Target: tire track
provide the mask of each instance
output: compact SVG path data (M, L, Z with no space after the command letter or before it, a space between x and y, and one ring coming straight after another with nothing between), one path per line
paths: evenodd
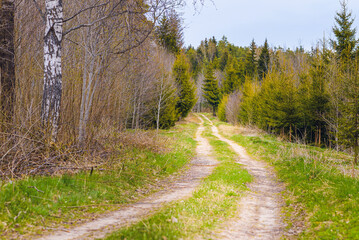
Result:
M282 204L280 194L283 188L278 182L274 173L271 171L266 163L252 159L246 152L246 150L235 142L228 139L219 134L218 129L206 116L202 115L212 126L213 135L220 139L220 140L229 144L239 157L240 158L236 161L244 166L242 167L247 170L253 177L253 182L249 184L249 191L246 195L242 197L239 203L239 208L235 218L226 223L220 233L215 234L218 239L280 239L283 233L284 225L281 218L281 206Z
M117 211L113 212L95 220L70 229L66 229L62 228L48 235L37 238L43 240L85 239L89 239L102 238L114 231L123 227L136 223L152 214L166 204L191 197L196 188L200 185L202 179L211 174L218 162L210 156L211 154L211 147L207 139L203 138L201 135L205 129L203 125L203 119L199 117L201 122L196 134L196 139L198 143L196 150L197 156L191 162L187 171L179 177L179 179L165 187L166 188L148 197L137 203L129 205Z

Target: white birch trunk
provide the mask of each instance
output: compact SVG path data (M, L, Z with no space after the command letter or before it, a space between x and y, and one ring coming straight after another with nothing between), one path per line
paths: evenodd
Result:
M59 124L60 110L62 91L62 79L61 56L61 48L63 29L63 13L62 0L45 0L46 10L45 16L46 18L46 22L44 42L44 86L43 91L42 114L42 119L44 126L48 128L53 141L55 141L57 136Z

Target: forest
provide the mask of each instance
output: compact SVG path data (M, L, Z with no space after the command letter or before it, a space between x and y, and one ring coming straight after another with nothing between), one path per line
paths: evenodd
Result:
M339 151L348 151L354 155L356 164L358 164L358 155L359 127L358 123L359 105L358 99L359 93L358 70L359 50L356 35L356 29L353 25L354 17L344 1L335 17L335 24L332 28L335 39L327 39L323 37L309 52L298 46L295 50L271 47L267 40L259 47L253 39L249 46L243 47L238 47L232 44L224 37L218 41L214 38L205 39L198 48L187 47L186 54L191 66L191 74L195 80L198 92L196 110L202 111L203 106L211 107L213 114L217 113L220 120L236 124L255 126L269 133L277 134L288 141L335 149Z
M195 102L195 88L188 71L189 66L182 51L181 20L176 10L183 6L185 2L178 0L144 1L140 0L90 1L63 1L57 0L35 1L21 1L6 0L0 1L1 37L0 58L1 80L1 116L0 176L8 178L30 174L40 174L60 162L66 161L70 156L99 155L105 142L101 141L111 135L111 131L123 131L127 129L164 129L174 126L175 122L189 113ZM193 1L194 7L202 1Z
M183 8L189 5L199 14L204 5L216 3L210 0L0 0L0 239L282 239L359 239L359 233L359 168L359 44L353 14L345 0L341 1L332 26L333 39L322 37L310 50L300 46L294 49L271 45L269 38L259 44L253 39L248 46L236 46L226 38L207 37L197 46L185 46Z
M198 48L183 45L183 20L178 10L185 3L179 0L146 2L142 1L58 1L33 2L5 0L1 3L1 77L1 176L28 174L28 169L41 169L46 163L38 159L58 159L61 155L87 151L110 129L121 131L128 129L167 129L174 126L175 122L187 116L192 109L197 112L210 110L222 120L235 124L255 126L269 133L277 134L289 141L353 152L357 164L359 139L358 104L358 42L352 14L346 2L342 2L341 9L335 17L334 39L323 38L309 52L300 47L293 50L270 46L267 40L259 47L253 39L249 46L239 47L229 43L225 36L220 41L214 38L204 39Z

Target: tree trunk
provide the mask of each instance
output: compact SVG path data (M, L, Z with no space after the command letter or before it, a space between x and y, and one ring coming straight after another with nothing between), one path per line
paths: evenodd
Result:
M61 48L63 29L62 27L63 23L63 13L62 0L45 0L46 8L46 22L44 42L44 86L43 91L42 114L42 120L44 125L48 130L48 132L54 142L56 139L59 125L60 109L62 93L62 79L61 56Z
M0 0L0 67L1 89L1 94L0 98L1 104L1 112L2 118L6 123L10 122L12 118L15 98L15 81L14 40L14 15L15 11L14 0Z

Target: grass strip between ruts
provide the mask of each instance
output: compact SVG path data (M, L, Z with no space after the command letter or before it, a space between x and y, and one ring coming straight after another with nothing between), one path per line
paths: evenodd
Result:
M168 205L154 215L134 225L111 234L105 239L173 239L186 238L191 239L197 235L206 236L218 226L226 219L230 218L236 211L238 201L243 193L246 189L246 183L251 182L251 176L235 162L237 156L230 148L227 144L219 140L209 133L210 131L208 124L204 124L207 125L205 135L209 140L215 152L215 157L221 162L210 176L204 180L200 187L196 190L191 198Z

